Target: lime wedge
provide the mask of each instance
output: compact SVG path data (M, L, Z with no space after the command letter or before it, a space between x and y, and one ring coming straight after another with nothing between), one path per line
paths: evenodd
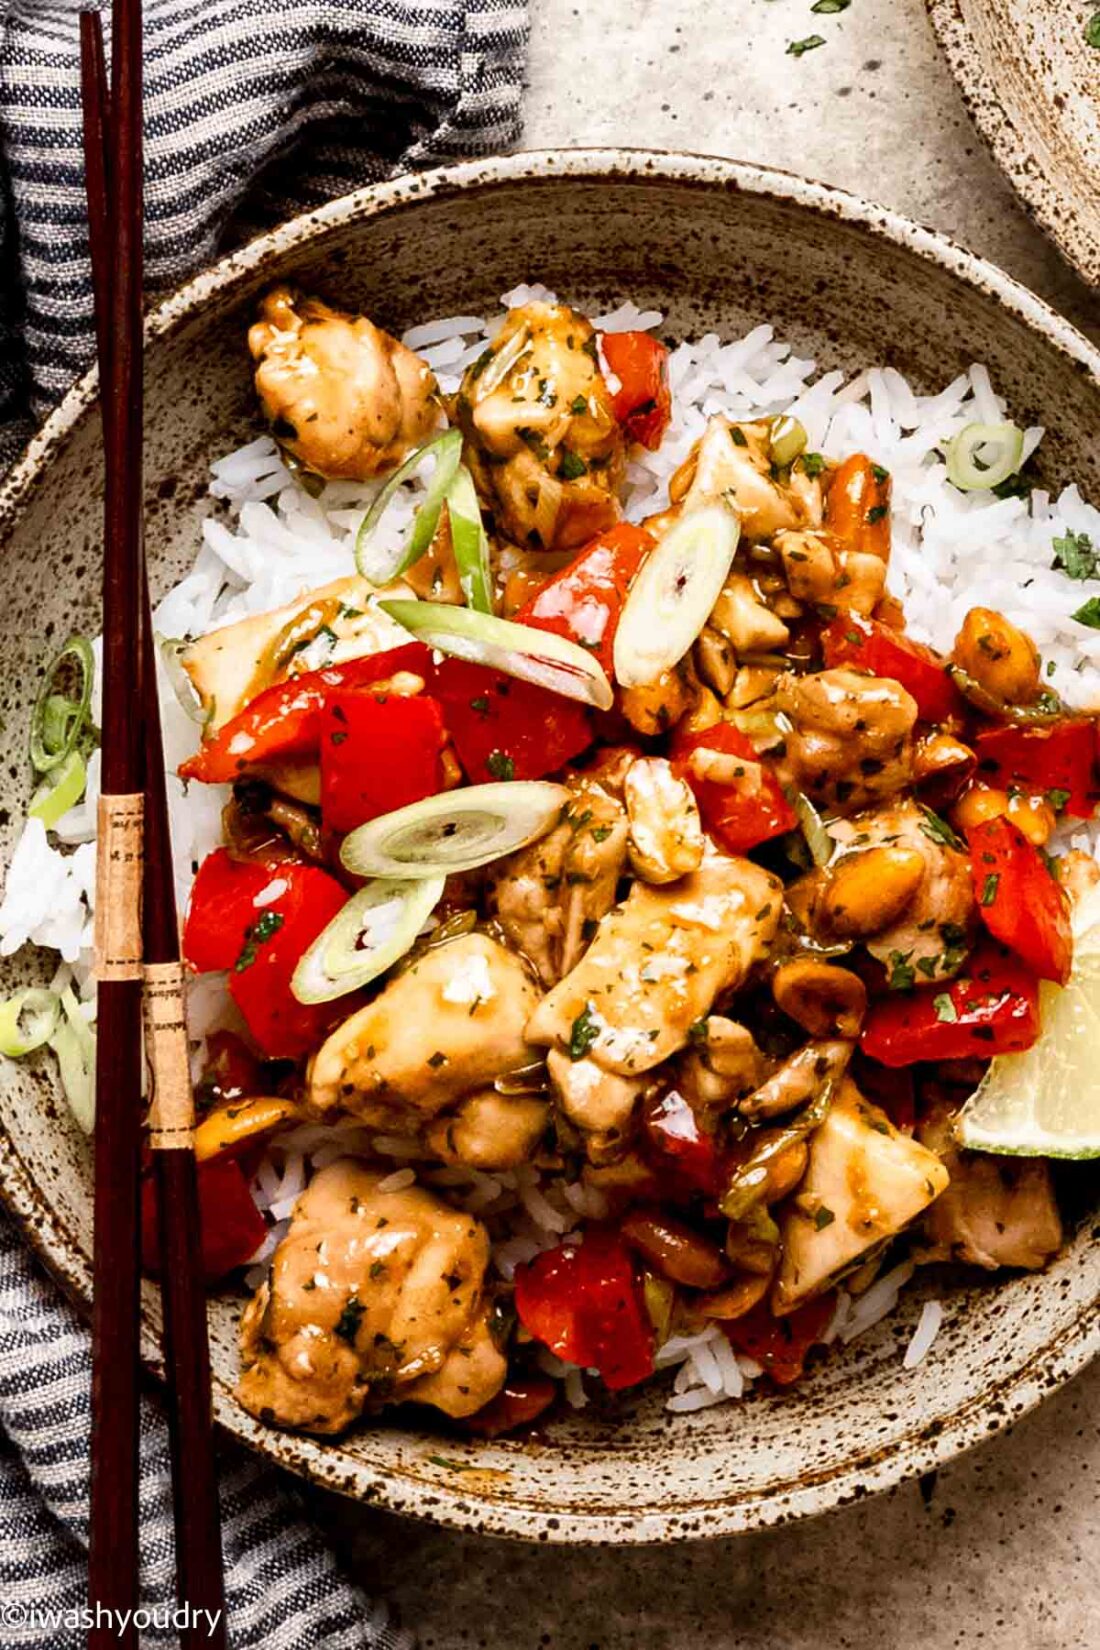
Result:
M1074 917L1075 948L1072 975L1064 988L1043 981L1040 986L1041 1036L1027 1052L995 1056L983 1081L965 1105L959 1119L959 1138L965 1147L990 1153L1072 1159L1100 1158L1100 890L1093 890L1077 907Z

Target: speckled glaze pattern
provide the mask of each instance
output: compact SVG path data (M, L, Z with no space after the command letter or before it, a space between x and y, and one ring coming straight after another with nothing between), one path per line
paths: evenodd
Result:
M1093 8L1066 0L926 0L931 21L970 111L995 158L1038 223L1087 282L1100 287L1100 52L1085 41L1085 27Z
M255 295L273 278L293 278L398 329L431 315L482 308L517 281L539 277L584 305L624 295L665 310L670 337L714 329L731 337L766 319L827 368L890 361L929 389L982 357L1021 420L1048 426L1042 460L1049 483L1074 477L1100 497L1100 356L1073 329L1005 276L934 234L844 194L791 177L708 158L615 151L573 151L474 162L390 183L329 205L236 253L159 308L147 324L147 533L156 588L161 591L193 561L210 460L257 430L243 343ZM219 1297L210 1306L217 1415L224 1428L289 1468L354 1497L453 1526L547 1542L647 1542L698 1538L779 1523L860 1498L939 1463L1008 1424L1100 1349L1100 1218L1079 1187L1069 1187L1077 1212L1073 1239L1050 1273L989 1288L950 1285L946 1323L931 1359L911 1376L900 1365L923 1296L947 1289L943 1277L927 1278L899 1316L824 1365L791 1397L769 1396L673 1420L658 1392L553 1423L538 1443L474 1443L387 1423L324 1444L257 1426L233 1400L239 1298ZM43 652L71 626L96 627L101 474L94 377L74 388L0 492L4 568L0 853L9 854L29 792L23 753L26 721ZM91 1208L87 1146L64 1114L46 1066L21 1065L0 1093L0 1190L49 1266L78 1300L88 1302ZM159 1365L157 1300L146 1290L143 1346L152 1368ZM5 990L27 975L23 958L0 977Z

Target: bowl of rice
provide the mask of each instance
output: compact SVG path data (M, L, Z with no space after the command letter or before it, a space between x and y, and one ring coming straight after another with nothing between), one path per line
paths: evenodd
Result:
M351 482L303 492L256 412L244 339L260 293L285 280L367 314L419 352L448 391L494 335L505 307L554 296L587 314L602 332L651 329L668 345L674 422L659 450L631 458L624 509L636 521L653 511L708 418L796 417L817 451L871 451L893 474L894 539L888 580L916 638L945 648L977 601L1027 628L1066 703L1085 710L1100 706L1100 628L1072 616L1100 595L1100 578L1068 580L1050 551L1056 537L1100 544L1100 356L1077 332L1003 274L931 232L845 194L785 175L712 158L604 150L480 160L366 189L288 224L233 254L159 307L147 322L146 531L159 634L184 638L271 609L348 572L367 499ZM267 1428L237 1402L239 1288L210 1299L215 1412L224 1429L285 1467L359 1500L455 1526L534 1541L643 1543L729 1534L820 1512L929 1470L1009 1424L1100 1351L1098 1204L1085 1172L1069 1167L1062 1190L1068 1242L1046 1269L987 1283L901 1258L857 1298L842 1291L824 1338L832 1348L786 1396L716 1327L666 1340L657 1357L662 1379L612 1402L563 1367L564 1402L536 1435L488 1440L437 1432L400 1414L327 1440ZM100 438L94 374L68 394L0 490L7 587L5 604L0 939L4 991L63 980L77 1003L89 998L96 776L59 831L27 828L26 732L42 665L72 631L98 632ZM5 1064L0 1107L0 1192L40 1256L79 1304L90 1302L92 1204L89 1142L65 1101L48 1056ZM545 1189L532 1169L498 1173L444 1171L445 1194L493 1224L501 1278L599 1211L580 1182ZM1010 418L1023 430L1026 485L1001 496L960 492L947 481L943 443L964 426ZM262 1161L253 1190L276 1242L309 1175L349 1148L325 1129L296 1128ZM220 800L176 783L171 799L180 910L199 864L219 841ZM172 770L194 750L195 726L165 698L165 747ZM151 1369L161 1368L159 1297L145 1286L142 1343ZM197 1044L217 1010L201 983L190 1006ZM392 1142L393 1176L413 1177Z

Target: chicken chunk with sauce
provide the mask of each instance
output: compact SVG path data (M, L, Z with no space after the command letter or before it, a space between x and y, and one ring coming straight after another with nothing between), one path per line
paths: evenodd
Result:
M797 1194L785 1205L780 1215L782 1258L772 1297L773 1310L781 1317L816 1296L911 1223L944 1191L950 1177L940 1158L923 1145L896 1130L884 1112L864 1098L851 1080L844 1081L828 1114L810 1139L808 1164Z
M973 886L968 855L955 845L936 815L909 799L832 824L828 830L843 854L829 866L835 877L855 856L882 847L905 850L922 858L925 868L910 899L899 913L886 904L889 890L882 881L883 914L889 918L876 932L869 922L863 940L871 954L893 971L899 968L917 984L950 978L957 974L967 958L975 913Z
M345 1158L317 1172L295 1207L290 1228L273 1256L270 1274L242 1315L240 1330L242 1370L236 1394L245 1408L258 1418L320 1434L338 1434L369 1408L402 1401L426 1402L457 1418L484 1407L503 1385L507 1367L490 1334L484 1283L490 1241L480 1222L417 1186L382 1192L385 1174Z
M890 679L870 677L839 667L803 676L788 673L779 678L773 704L793 724L787 738L784 766L793 784L818 804L846 813L893 796L911 782L913 754L912 731L917 718L917 704L900 684Z
M998 1267L1039 1270L1059 1251L1063 1240L1062 1222L1055 1197L1049 1162L1039 1159L999 1157L961 1150L954 1134L952 1113L945 1104L935 1103L921 1116L916 1137L939 1157L950 1175L950 1186L925 1214L921 1224L922 1242L918 1258L924 1261L956 1261L995 1271Z
M753 964L765 955L775 935L781 911L782 890L778 879L746 859L728 858L709 848L697 872L659 888L635 881L626 899L603 918L582 961L539 1003L526 1027L530 1042L560 1047L576 1060L588 1055L603 1070L630 1077L649 1071L685 1045L691 1027L707 1013L719 993L739 987Z
M556 984L579 960L598 923L615 902L618 881L627 862L628 820L623 806L599 780L578 774L567 781L572 798L559 823L544 837L495 864L489 884L490 907L508 941L531 962L545 988Z
M256 391L278 441L308 469L328 479L366 480L396 467L415 448L426 440L440 421L441 410L434 375L419 357L364 316L354 316L334 309L318 298L300 295L280 284L261 301L259 318L249 331L249 347L256 364Z
M775 546L781 557L789 593L800 602L831 607L870 616L885 591L886 563L875 554L845 549L841 542L827 531L784 531L776 535Z
M457 399L457 418L466 438L465 455L499 536L523 548L546 551L576 549L615 523L620 515L618 493L625 470L625 443L600 366L595 332L588 320L565 305L532 303L513 309L493 343L466 372Z
M308 1102L319 1116L341 1109L383 1128L415 1128L453 1106L461 1098L492 1084L495 1078L531 1065L538 1058L525 1037L525 1026L538 1002L538 992L521 960L484 933L473 932L424 951L373 1000L332 1033L315 1056L309 1075Z
M735 506L741 519L742 533L748 539L768 539L781 530L820 526L824 514L820 481L796 467L783 482L774 475L770 449L771 425L769 421L735 424L723 417L715 416L670 482L669 493L673 502L690 509L721 497Z

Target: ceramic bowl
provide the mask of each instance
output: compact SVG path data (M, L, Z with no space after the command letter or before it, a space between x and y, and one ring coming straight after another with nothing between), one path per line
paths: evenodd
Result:
M595 151L478 161L369 189L291 223L230 257L160 307L149 320L147 366L148 541L158 593L190 567L205 512L208 463L257 432L243 337L254 298L268 282L289 277L367 312L394 331L433 315L480 310L521 280L541 279L585 307L625 296L665 311L670 336L714 330L732 337L765 320L826 368L891 362L929 390L983 358L1023 424L1044 423L1043 476L1052 484L1074 477L1100 498L1100 357L1072 329L1003 275L929 232L845 195L785 175L698 157ZM641 1542L716 1536L819 1512L931 1468L1007 1424L1084 1363L1100 1344L1100 1226L1082 1215L1064 1252L1047 1274L946 1291L947 1320L930 1358L911 1374L900 1361L922 1299L919 1288L899 1315L825 1363L796 1390L673 1419L656 1392L626 1403L614 1417L591 1411L553 1422L540 1442L469 1443L413 1430L400 1419L324 1443L261 1427L235 1404L237 1297L213 1300L211 1318L217 1416L225 1430L292 1470L359 1499L454 1526L549 1542ZM9 855L29 796L24 733L42 655L73 626L96 629L101 468L95 381L89 377L71 392L0 493L4 569L0 850ZM80 1302L90 1288L91 1206L88 1146L68 1119L46 1064L6 1069L0 1105L0 1190L45 1261ZM158 1303L145 1291L144 1352L158 1366ZM24 956L6 964L4 990L27 978Z

